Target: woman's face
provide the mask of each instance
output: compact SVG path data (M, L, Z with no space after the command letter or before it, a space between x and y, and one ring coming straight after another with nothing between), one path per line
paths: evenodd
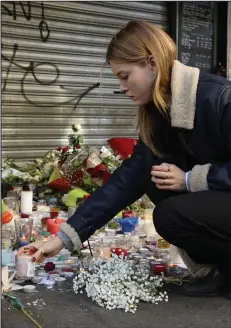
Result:
M133 100L137 106L148 104L147 103L152 100L152 90L154 78L154 69L152 64L147 61L144 65L130 64L124 64L112 61L110 63L113 73L118 77L120 85L120 90Z

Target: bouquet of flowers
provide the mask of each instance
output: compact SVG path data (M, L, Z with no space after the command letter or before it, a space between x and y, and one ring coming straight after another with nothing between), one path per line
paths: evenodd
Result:
M122 309L126 312L136 313L137 306L140 301L150 302L156 304L162 301L168 301L167 292L162 290L164 283L163 277L156 275L150 275L149 267L143 266L141 263L135 264L131 261L121 256L112 255L112 256L107 262L103 262L102 259L98 259L92 260L88 269L80 269L80 273L76 277L73 282L73 289L76 294L86 292L88 296L100 306L110 310L115 309Z
M44 198L52 196L58 192L64 193L75 188L79 188L85 192L92 194L98 187L103 185L114 171L121 165L123 161L131 155L137 140L132 138L112 138L107 141L112 150L104 146L100 150L91 148L83 142L83 138L81 134L81 126L78 124L72 124L72 133L68 136L69 140L69 145L64 147L59 147L46 153L43 157L38 158L24 166L19 166L11 159L4 159L2 167L2 181L12 186L19 183L26 185L34 184L39 190L39 194ZM141 203L137 202L132 205L132 209L138 211Z

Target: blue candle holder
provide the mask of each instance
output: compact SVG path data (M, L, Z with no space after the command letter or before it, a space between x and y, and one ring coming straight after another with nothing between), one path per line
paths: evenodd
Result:
M20 248L25 246L29 244L29 241L26 240L22 238L19 238L18 243L18 247Z

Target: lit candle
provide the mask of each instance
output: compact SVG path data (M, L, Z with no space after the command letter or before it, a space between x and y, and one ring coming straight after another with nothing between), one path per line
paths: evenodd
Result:
M24 237L26 236L21 236L23 237L19 238L18 243L18 247L20 248L29 244L29 241Z
M127 257L128 253L126 249L124 248L112 248L111 251L112 253L118 256L124 255L122 256Z

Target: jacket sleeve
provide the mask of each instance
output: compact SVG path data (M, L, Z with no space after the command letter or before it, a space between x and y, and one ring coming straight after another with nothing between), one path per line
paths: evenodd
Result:
M228 161L223 163L213 164L198 165L194 166L190 173L190 191L194 192L197 191L210 190L210 189L231 191L231 86L226 86L219 98L217 111L220 116L220 130L226 146L227 155Z
M124 161L120 168L119 168L114 172L106 183L92 194L90 198L78 207L75 213L67 222L60 224L60 231L64 232L71 240L75 249L79 248L82 242L88 239L95 231L103 226L118 213L127 206L131 204L138 199L144 194L143 178L145 167L145 152L148 150L146 146L140 139L138 143L135 147L133 155L128 159Z

